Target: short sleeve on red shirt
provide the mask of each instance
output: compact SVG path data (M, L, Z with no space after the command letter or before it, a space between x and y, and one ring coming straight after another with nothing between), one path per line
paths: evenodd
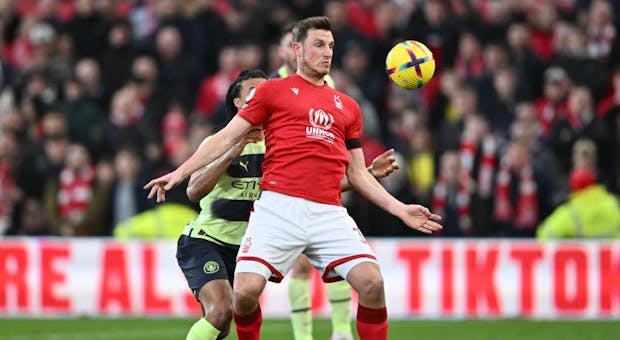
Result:
M270 81L265 81L250 91L245 99L245 103L241 110L238 113L238 115L254 125L260 125L267 119L269 112L268 102L269 90L268 90Z
M361 146L362 124L363 126L361 110L358 104L353 101L354 107L352 119L351 123L347 125L345 140L345 143L348 149L356 148Z

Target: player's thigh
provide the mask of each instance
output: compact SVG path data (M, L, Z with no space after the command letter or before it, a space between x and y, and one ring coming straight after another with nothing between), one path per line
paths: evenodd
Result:
M224 279L217 279L208 282L202 286L199 292L198 298L207 314L210 310L227 310L232 306L233 296L233 292L232 287L229 281Z
M236 273L249 272L264 274L265 278L276 282L282 279L291 268L305 247L306 241L306 232L299 221L303 218L304 211L301 199L264 191L260 200L255 202L254 211L251 216L244 236L242 240L237 258L237 269Z
M349 270L359 263L364 262L376 262L376 257L369 244L353 220L343 207L327 207L327 212L315 220L311 228L312 232L309 242L309 245L305 253L312 265L321 271L324 281L338 277L345 279Z
M193 294L198 300L200 290L208 283L215 280L223 280L232 286L233 275L235 268L236 249L230 249L203 239L189 237L182 234L178 242L176 255L178 264L183 273Z
M312 265L308 259L303 253L298 257L297 261L291 270L291 277L298 279L308 279L311 274L313 269Z
M357 264L350 270L348 272L346 279L355 291L362 292L369 289L383 289L383 279L378 264L371 262L362 262Z

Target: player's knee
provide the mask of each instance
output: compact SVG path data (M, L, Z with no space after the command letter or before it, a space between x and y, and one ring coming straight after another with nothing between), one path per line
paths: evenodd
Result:
M251 305L257 302L260 295L262 291L262 287L260 285L253 282L247 281L244 283L235 284L233 291L234 295L234 300L236 304Z
M215 305L207 311L206 318L213 326L222 332L229 330L232 319L232 304L221 304L219 305Z
M384 295L384 283L383 278L379 275L374 275L364 278L357 286L357 291L360 296L369 299L382 299Z
M311 264L306 260L301 260L297 262L296 262L291 271L291 277L295 278L304 279L308 279L310 276L313 268Z

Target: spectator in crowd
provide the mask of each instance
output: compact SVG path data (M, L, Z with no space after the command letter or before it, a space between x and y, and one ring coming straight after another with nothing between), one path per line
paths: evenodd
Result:
M144 116L140 121L141 128L151 133L160 129L163 117L166 112L168 103L168 95L160 83L159 72L156 61L153 57L146 55L139 55L133 61L128 81L129 84L136 89L139 103Z
M530 39L530 45L534 53L543 60L550 60L553 55L553 30L558 20L558 15L556 7L553 4L541 2L532 6L532 12L529 16L530 22L532 27Z
M202 73L200 66L192 55L186 52L181 34L177 28L173 26L164 26L157 34L155 42L156 56L158 64L160 85L165 93L179 99L185 105L189 107L194 102L195 91Z
M115 179L110 190L108 214L110 214L109 223L110 226L115 226L125 222L134 216L152 207L152 204L144 198L142 187L143 183L143 179L139 177L142 163L137 149L130 145L120 146L114 158L113 163Z
M609 93L600 101L596 108L596 112L597 116L601 118L605 118L612 110L620 108L620 67L616 67L613 72L611 76L610 89Z
M587 32L584 28L577 26L572 26L567 42L567 50L565 54L558 55L555 62L567 71L573 84L580 86L588 87L597 101L603 95L606 88L608 76L607 63L605 59L595 58L588 49Z
M461 178L462 171L460 165L461 163L459 154L455 151L446 151L441 156L438 179L434 184L432 202L432 209L442 214L444 228L439 234L443 236L452 237L459 237L473 234L473 226L471 214L471 203L473 183L466 178Z
M112 22L107 37L107 42L106 47L101 55L101 68L106 71L102 73L102 85L108 94L123 86L131 72L132 61L135 58L136 50L133 43L133 29L130 21L125 18L120 18Z
M507 39L510 62L515 70L519 80L519 84L521 88L526 87L530 89L528 95L534 98L538 98L542 93L542 86L543 82L542 75L544 66L541 58L534 53L530 44L531 32L529 25L525 22L514 22L509 27L507 34Z
M484 66L483 50L481 47L480 42L477 36L470 32L463 32L460 36L457 55L455 61L454 70L462 81L472 81L481 76L484 70Z
M86 58L98 58L105 47L106 37L109 27L109 23L97 10L95 6L95 0L76 0L75 13L74 17L65 24L63 29L72 36L75 46L76 57L79 59Z
M195 37L200 39L199 44L195 45L198 60L203 66L207 76L216 72L218 68L218 57L223 46L229 41L228 32L228 28L222 16L216 9L216 1L196 1L197 11L195 18L195 22L197 27Z
M567 202L555 209L552 214L545 219L537 229L537 238L542 240L555 239L587 239L591 238L606 239L620 239L620 205L618 197L609 192L603 185L599 184L593 171L586 168L572 170L570 178L571 195Z
M216 108L223 102L228 86L236 77L239 71L238 52L237 48L233 46L225 46L220 52L218 63L219 67L217 73L203 79L199 87L196 99L195 107L198 112L204 116L217 122L221 123L225 121L225 117L216 117Z
M109 97L104 89L101 77L101 70L99 65L95 59L87 58L86 59L82 59L77 62L74 70L76 79L80 84L82 88L83 96L86 100L94 102L101 107L106 108L108 107Z
M19 149L17 141L15 137L12 133L5 131L0 131L0 235L4 235L13 225L13 210L16 205L23 197L23 191L16 185L15 174L15 170Z
M467 118L474 115L480 115L478 112L478 97L474 87L463 85L453 91L450 100L450 104L453 109L450 116L439 126L439 130L436 135L435 146L437 152L442 153L447 150L454 150L459 148L460 139L464 129Z
M590 2L590 6L587 15L587 49L591 57L598 59L606 59L610 54L615 36L618 34L617 29L614 24L614 16L611 3L607 1L596 0Z
M44 236L49 235L49 228L45 221L45 216L42 204L37 198L26 197L23 202L20 210L19 219L16 224L15 235L26 236Z
M548 138L554 123L559 119L568 116L568 102L567 100L571 85L568 76L563 68L557 66L553 66L544 71L544 84L542 97L535 100L534 105L536 109L537 117L541 130L542 136Z
M140 124L144 113L144 109L138 96L138 92L136 86L128 85L116 91L112 99L110 112L107 120L99 126L94 137L96 142L95 149L99 156L110 156L114 155L121 145L131 144L138 145L142 145L144 137Z
M77 79L71 78L64 83L64 100L60 103L60 107L67 119L70 136L75 140L83 143L88 146L92 146L95 142L94 138L98 126L105 118L98 104L90 100L85 96L83 87Z
M98 180L95 166L91 162L89 153L84 145L73 143L68 147L64 165L58 177L49 179L46 188L44 199L46 222L51 228L52 234L69 237L74 236L87 236L102 235L105 229L105 210L109 183Z
M517 105L515 112L515 120L510 129L511 136L513 140L523 145L530 153L534 163L534 168L539 169L543 169L548 175L546 176L550 189L551 200L550 202L551 206L556 206L563 201L569 191L566 185L566 175L561 172L556 155L547 144L543 143L540 137L540 128L537 121L535 108L530 102L522 102Z
M502 236L517 237L533 237L537 227L542 218L546 217L549 212L549 195L546 177L542 169L536 169L529 151L521 143L511 142L507 147L501 160L494 189L494 204L492 214L492 218L495 225L495 232Z
M571 150L575 141L580 138L589 138L596 144L599 154L598 161L599 169L606 174L609 164L610 156L609 152L610 148L609 143L610 141L608 128L602 120L597 117L594 111L593 101L590 90L586 87L580 86L572 89L569 95L567 116L561 118L554 123L550 136L550 142L562 166L562 171L566 174L570 172Z

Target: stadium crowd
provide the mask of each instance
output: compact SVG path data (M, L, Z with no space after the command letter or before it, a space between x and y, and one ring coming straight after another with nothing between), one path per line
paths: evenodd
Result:
M170 0L4 0L0 4L0 235L113 235L116 225L131 237L129 220L152 213L139 221L156 228L172 228L176 231L159 234L179 235L189 214L176 212L180 205L198 209L186 196L184 185L167 194L172 209L168 215L186 218L177 224L170 221L141 188L147 180L171 171L191 155L201 141L225 121L224 95L241 70L259 68L272 73L282 64L277 54L281 28L306 16L325 15L331 19L336 40L332 72L336 88L357 100L362 107L365 129L362 143L367 162L388 148L395 148L402 169L381 182L398 199L425 204L444 217L442 236L485 236L533 237L542 221L570 196L569 178L572 172L585 169L594 174L594 180L617 196L620 186L620 2L600 0L350 0L342 1ZM395 87L385 75L384 58L395 42L417 39L431 48L438 67L433 80L421 90L409 91ZM367 236L422 236L354 193L345 193L342 201Z

